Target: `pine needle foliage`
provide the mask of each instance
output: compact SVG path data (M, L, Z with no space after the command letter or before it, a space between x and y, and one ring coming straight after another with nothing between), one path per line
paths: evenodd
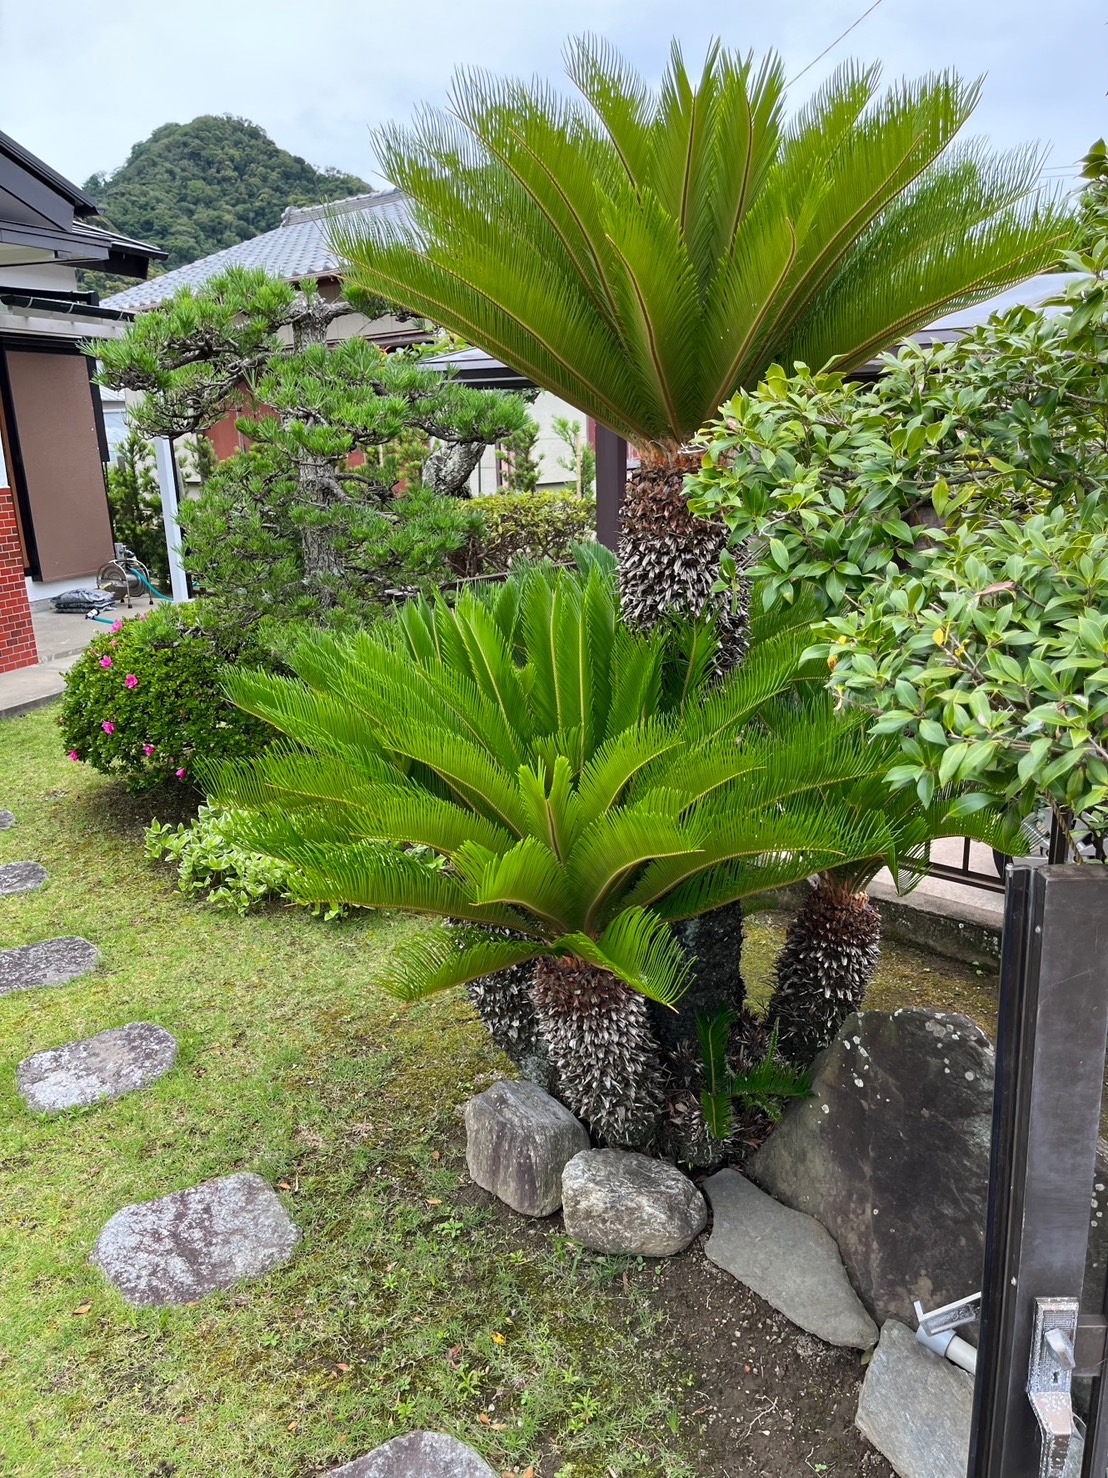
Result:
M795 610L756 622L744 667L709 688L712 633L634 632L621 624L612 560L596 549L584 553L580 570L526 570L494 590L465 592L454 605L421 599L356 635L308 630L287 654L292 678L261 672L231 673L226 689L236 704L286 736L257 758L213 767L206 780L214 798L243 816L243 844L297 868L309 896L358 906L403 909L453 921L400 949L381 985L402 1000L411 1000L552 955L613 976L627 988L667 1007L678 1005L690 965L672 933L672 922L897 846L872 788L892 750L866 739L860 721L837 714L815 668L801 660L809 637ZM402 850L412 843L433 850L445 863L435 871Z
M334 223L331 237L357 288L409 308L485 349L626 438L651 462L668 462L738 386L753 386L774 361L851 369L934 318L988 297L1054 262L1073 234L1069 215L1039 194L1041 152L1028 148L1001 156L957 141L978 100L980 85L946 72L878 91L879 69L848 62L790 119L782 60L773 52L759 62L713 43L699 76L689 72L677 43L656 92L605 42L586 37L568 42L565 67L577 94L463 70L456 75L446 112L427 108L410 126L388 125L377 134L382 170L412 200L411 218Z

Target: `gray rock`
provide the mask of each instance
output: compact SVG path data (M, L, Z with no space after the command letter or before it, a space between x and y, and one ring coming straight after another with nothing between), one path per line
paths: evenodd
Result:
M133 1023L99 1033L93 1037L34 1054L19 1064L16 1073L18 1090L30 1108L41 1113L86 1106L142 1088L157 1080L172 1066L178 1052L174 1036L160 1026L144 1023Z
M703 1188L713 1210L713 1229L705 1248L708 1258L743 1283L798 1326L829 1344L866 1350L876 1343L879 1332L851 1287L837 1248L827 1231L811 1217L781 1205L734 1170L723 1170L708 1179Z
M31 861L20 861L0 865L0 896L12 895L33 890L41 886L48 874L41 864Z
M587 1132L569 1110L535 1084L527 1081L500 1081L465 1104L468 1170L476 1184L491 1192L516 1211L529 1216L544 1217L558 1210L562 1200L562 1171L569 1160L590 1143Z
M442 1434L417 1431L391 1440L372 1452L330 1472L329 1478L496 1478L496 1474L472 1448L453 1438Z
M7 810L0 810L0 831L7 830L14 824L15 818L13 813Z
M0 996L22 989L63 984L95 969L99 962L99 953L93 945L80 937L61 937L0 951Z
M892 1317L914 1326L913 1299L935 1308L981 1287L995 1058L986 1035L962 1015L907 1008L893 1013L867 1012L849 1016L834 1043L815 1061L812 1097L792 1104L772 1136L749 1163L752 1177L782 1203L815 1217L835 1239L853 1286L879 1325Z
M857 1427L902 1478L965 1478L968 1462L974 1383L972 1376L920 1345L911 1329L892 1319L883 1325L879 1343L867 1369L856 1418Z
M134 1306L161 1306L186 1303L250 1277L258 1276L286 1262L300 1236L268 1182L254 1173L237 1173L147 1202L127 1206L108 1219L89 1258Z
M563 1213L567 1235L588 1248L605 1253L663 1257L682 1252L707 1223L707 1207L697 1188L675 1166L632 1152L605 1149L583 1151L567 1163L562 1178Z

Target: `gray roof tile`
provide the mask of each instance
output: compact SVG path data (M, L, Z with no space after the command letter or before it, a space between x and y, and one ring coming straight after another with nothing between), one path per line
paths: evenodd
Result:
M334 214L367 215L374 211L402 217L407 214L408 202L399 189L311 207L294 207L286 210L280 227L133 286L105 299L102 306L136 312L155 307L186 286L197 287L233 266L261 269L284 280L334 275L339 265L330 249L327 237L327 219Z

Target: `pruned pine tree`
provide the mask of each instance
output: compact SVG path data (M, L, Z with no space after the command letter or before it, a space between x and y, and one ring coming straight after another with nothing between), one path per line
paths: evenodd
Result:
M424 363L429 351L387 353L359 337L327 345L326 326L350 307L251 270L232 269L195 291L184 289L167 303L139 316L119 341L96 341L87 350L101 358L100 382L144 392L131 418L143 434L172 437L205 431L229 412L242 412L238 424L250 447L218 465L181 514L187 550L203 584L259 615L327 612L349 601L363 605L409 575L421 575L421 530L395 526L421 519L424 542L442 569L442 548L465 542L464 513L418 497L418 488L409 488L406 503L394 502L394 485L408 468L399 454L417 433L465 455L441 459L434 472L436 497L455 493L473 465L465 457L519 431L529 419L519 396L465 387L452 373Z
M801 661L808 634L785 617L761 623L742 668L710 687L714 635L707 626L678 643L668 630L640 633L620 623L613 572L594 551L586 573L530 570L487 592L467 592L452 606L420 600L357 636L308 631L287 655L295 677L239 672L227 684L234 701L287 736L251 762L213 767L206 780L213 796L241 817L244 844L296 867L304 897L426 914L442 922L405 940L378 984L405 1002L531 963L531 998L559 1097L606 1143L644 1146L659 1134L669 1074L652 1009L679 1013L692 965L672 930L675 923L894 845L882 811L850 803L851 787L880 772L892 749L869 741L858 721L837 713L812 668ZM403 849L416 842L444 859L434 870Z
M737 387L752 387L774 361L851 369L939 315L984 299L1054 262L1073 233L1068 212L1039 196L1041 152L1030 148L1001 156L955 141L977 104L980 87L948 73L878 91L879 68L848 63L789 118L783 62L773 53L760 62L713 44L698 78L689 74L677 43L656 92L606 43L588 37L568 43L565 66L578 95L471 71L457 74L446 113L425 109L411 126L388 125L377 135L382 171L410 197L410 214L334 223L333 240L353 283L451 329L629 440L641 457L625 498L620 556L624 616L648 627L673 609L695 615L710 604L725 530L689 514L682 489L690 439Z

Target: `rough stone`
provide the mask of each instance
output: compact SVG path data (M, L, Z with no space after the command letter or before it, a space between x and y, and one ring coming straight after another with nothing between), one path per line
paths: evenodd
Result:
M973 1377L921 1345L910 1328L891 1319L882 1326L880 1340L867 1370L856 1418L857 1427L902 1478L965 1478L968 1461L974 1385Z
M300 1236L268 1182L254 1173L237 1173L150 1201L124 1207L106 1222L89 1257L134 1306L161 1306L186 1303L246 1278L260 1275L286 1262Z
M500 1081L465 1104L468 1171L477 1185L491 1192L516 1211L529 1216L544 1217L556 1212L562 1201L562 1173L566 1163L590 1144L587 1132L569 1110L535 1084L527 1081Z
M33 890L41 886L48 876L46 870L41 864L31 861L20 861L0 865L0 896L12 895Z
M673 1165L631 1152L604 1149L579 1152L566 1166L562 1178L563 1213L567 1235L590 1249L604 1253L663 1257L682 1252L707 1223L707 1209L703 1197L688 1178Z
M95 969L99 962L99 952L87 941L78 937L62 937L21 946L0 952L0 996L22 989L63 984Z
M0 831L7 830L14 824L15 818L13 813L7 810L0 809Z
M417 1431L391 1440L372 1452L330 1472L329 1478L496 1478L496 1474L472 1448L450 1436L423 1431Z
M914 1325L913 1299L935 1308L981 1287L995 1059L986 1035L962 1015L906 1008L893 1013L865 1012L848 1017L835 1041L813 1064L813 1096L790 1105L781 1124L750 1162L750 1175L780 1202L815 1217L834 1237L853 1286L879 1325L892 1317Z
M734 1170L722 1170L708 1179L702 1187L713 1210L713 1229L705 1248L708 1258L751 1289L799 1327L830 1344L863 1350L875 1345L879 1332L851 1287L835 1243L826 1230L811 1217L781 1205Z
M19 1064L16 1075L18 1090L30 1108L42 1113L86 1106L142 1088L157 1080L172 1066L178 1052L174 1036L160 1026L144 1023L133 1023L99 1033L93 1037L34 1054Z

